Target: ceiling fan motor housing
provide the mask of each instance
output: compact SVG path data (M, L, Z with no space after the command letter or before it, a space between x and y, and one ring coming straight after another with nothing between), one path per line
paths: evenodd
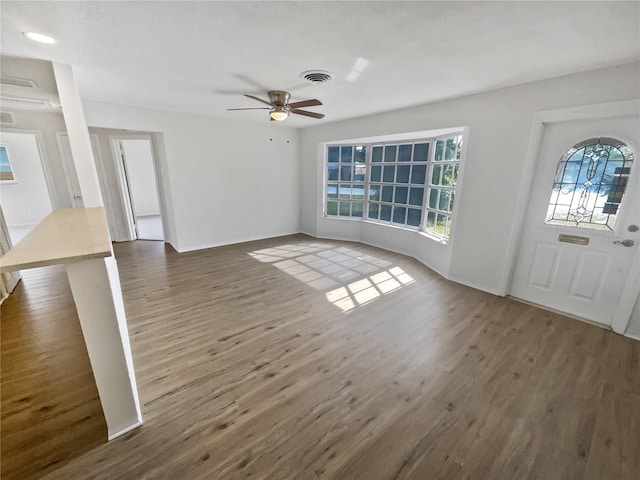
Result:
M277 106L283 107L289 103L290 96L289 92L281 91L277 90L273 90L268 92L268 97L269 95L270 102Z

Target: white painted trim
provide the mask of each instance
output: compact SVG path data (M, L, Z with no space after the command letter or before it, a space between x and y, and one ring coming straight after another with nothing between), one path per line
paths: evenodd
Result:
M635 340L640 341L640 333L633 332L631 331L627 331L624 335L625 337L630 338Z
M121 158L120 137L111 135L108 137L111 147L112 157L117 175L118 185L120 193L119 197L125 216L125 233L128 240L131 241L137 239L137 234L134 223L134 216L130 191L126 180L125 165L123 159Z
M111 441L118 437L119 437L143 425L143 422L140 420L135 420L137 421L133 424L127 427L112 434L108 434L108 441Z
M156 151L154 139L152 133L146 134L133 134L111 135L108 137L111 144L121 189L122 195L126 194L122 190L125 184L120 166L123 163L115 148L116 142L123 140L146 140L149 142L152 159L152 165L154 172L154 176L159 205L161 222L163 233L163 242L167 243L167 217L166 198L160 177L160 173L161 169ZM132 207L130 192L126 192L129 196L129 206ZM129 213L127 206L123 204L123 207L126 214ZM126 203L126 198L121 198L122 202ZM131 233L132 224L129 227ZM126 168L123 164L121 168Z
M534 171L544 131L545 124L559 123L577 120L607 119L622 116L638 115L640 111L640 100L633 100L541 111L535 114L523 173L521 178L518 198L516 202L515 219L510 231L507 244L505 265L499 290L502 296L507 295L511 290L520 241L523 229L534 176ZM622 320L630 303L632 309L640 290L640 282L636 281L634 285L629 286L634 282L627 282L614 316L615 327L614 332L623 333L627 326L631 312L630 308L626 319ZM637 275L640 253L637 253L634 260L635 271L631 271L630 275Z
M275 238L284 236L295 235L302 232L296 231L290 232L284 232L275 234L268 237L252 237L245 239L231 240L233 241L225 242L212 243L197 245L192 245L185 248L177 248L172 242L171 244L174 249L179 253L185 253L200 250L244 243Z

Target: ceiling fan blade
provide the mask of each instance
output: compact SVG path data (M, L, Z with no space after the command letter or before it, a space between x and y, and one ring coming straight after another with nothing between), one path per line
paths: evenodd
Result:
M289 102L289 106L293 109L295 109L301 107L318 106L323 105L322 102L316 99L312 99L308 100L296 102L290 103Z
M231 111L246 110L269 110L272 108L264 107L257 107L255 108L237 108L227 109L227 111Z
M318 119L321 119L326 115L318 113L302 110L292 109L291 112L292 113L296 114L310 117Z
M271 106L275 106L273 104L267 101L255 96L247 94L244 94L244 96L258 101Z

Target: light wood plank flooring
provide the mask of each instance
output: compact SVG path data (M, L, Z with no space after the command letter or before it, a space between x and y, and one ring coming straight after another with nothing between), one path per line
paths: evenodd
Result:
M180 254L157 242L134 242L115 246L121 276L145 425L113 442L93 446L42 477L48 479L447 479L634 480L640 477L640 343L574 320L448 282L410 258L360 244L320 240L298 235ZM43 454L39 444L28 444L26 457L36 461ZM3 399L2 428L13 419L10 413L5 416ZM73 429L55 432L73 437ZM5 379L3 338L3 393Z

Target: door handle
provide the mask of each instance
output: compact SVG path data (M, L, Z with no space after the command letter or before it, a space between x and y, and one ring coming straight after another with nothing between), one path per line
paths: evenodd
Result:
M623 240L617 240L612 243L617 244L624 246L625 247L631 247L635 244L634 240L630 239L625 239Z

